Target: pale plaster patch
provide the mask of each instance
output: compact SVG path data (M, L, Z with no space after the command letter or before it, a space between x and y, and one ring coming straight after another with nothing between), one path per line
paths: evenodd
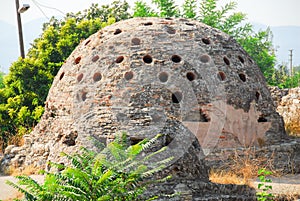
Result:
M261 114L256 108L255 102L250 103L250 108L248 112L246 112L242 109L236 109L232 106L227 104L222 101L217 101L205 106L202 110L209 117L210 121L208 122L196 122L186 121L182 123L197 137L200 144L203 149L212 149L216 147L221 148L231 148L243 146L259 145L265 137L265 133L269 130L271 126L271 122L257 122Z

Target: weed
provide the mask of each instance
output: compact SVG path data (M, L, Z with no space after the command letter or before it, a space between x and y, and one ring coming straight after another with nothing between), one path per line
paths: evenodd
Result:
M273 197L274 199L274 195L268 191L272 190L272 185L269 184L272 183L272 180L267 178L267 176L272 175L272 172L267 170L263 168L258 170L258 177L260 181L260 183L258 185L258 189L262 191L256 193L257 199L259 201L267 201L272 200Z

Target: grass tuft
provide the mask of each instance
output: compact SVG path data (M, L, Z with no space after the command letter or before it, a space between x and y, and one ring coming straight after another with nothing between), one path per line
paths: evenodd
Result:
M22 168L23 167L17 167L11 166L7 169L6 169L5 173L6 175L15 176L25 175L28 176L32 175L39 174L39 172L42 170L38 168L33 165L31 165L27 166Z
M247 148L243 150L236 150L229 161L230 162L224 162L223 166L217 169L216 168L211 170L209 176L210 180L215 183L228 184L234 184L241 185L243 184L250 185L253 180L257 178L258 174L258 170L264 168L270 170L274 175L279 176L280 172L274 170L273 163L273 157L268 158L258 155L255 148Z

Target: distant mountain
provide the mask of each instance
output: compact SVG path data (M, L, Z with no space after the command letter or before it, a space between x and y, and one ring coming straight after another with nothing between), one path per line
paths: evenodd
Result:
M48 20L45 18L41 18L34 20L24 24L23 29L25 43L25 49L28 50L31 46L31 45L35 39L39 37L42 33L43 23L47 22Z
M275 48L278 44L279 48L277 50L277 57L278 61L286 62L289 61L289 50L293 48L293 65L295 66L299 66L300 64L300 27L292 26L286 26L282 27L271 27L272 33L273 31L274 39L273 37Z
M289 50L293 48L293 62L294 66L300 66L300 26L279 26L277 27L270 27L273 33L273 43L277 50L276 54L278 64L284 63L288 64L289 60ZM0 40L0 70L6 72L7 72L12 62L16 61L20 54L19 49L19 43L18 34L16 26L11 25L4 22L0 20L0 31L1 35ZM48 20L44 18L40 18L32 21L28 23L23 23L23 30L25 47L25 51L27 51L34 39L38 37L42 32L42 24ZM267 28L267 26L262 24L252 23L255 30L263 30Z
M0 31L1 35L0 40L0 70L5 72L7 73L10 66L20 55L18 31L16 25L15 26L7 23L0 20ZM25 53L29 49L31 45L30 45L34 40L36 38L42 33L42 26L46 19L42 19L37 19L23 24L23 37L25 48Z
M273 34L273 43L276 49L277 63L280 64L285 63L289 65L289 54L290 54L289 50L293 48L293 65L295 66L299 66L300 64L300 26L276 26L272 27L272 25L270 28ZM268 26L260 24L254 23L253 23L255 30L265 30Z
M1 34L0 41L0 63L1 71L6 72L7 72L7 68L10 66L11 62L15 61L16 59L16 55L18 52L18 37L16 27L7 23L0 21L0 30Z

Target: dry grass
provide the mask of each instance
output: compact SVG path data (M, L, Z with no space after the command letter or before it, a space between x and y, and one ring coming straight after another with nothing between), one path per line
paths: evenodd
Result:
M3 142L2 138L0 138L0 154L3 154L4 152L3 148L4 146L4 140Z
M23 168L10 166L5 172L5 174L13 176L24 175L28 175L26 176L38 174L39 173L41 169L38 168L32 165L28 165L30 166L27 166Z
M234 184L241 185L248 184L248 181L232 172L225 171L212 169L213 170L210 170L209 178L211 182L222 184Z
M230 162L225 162L223 166L218 169L212 169L209 176L210 180L215 183L228 184L236 184L238 185L245 184L249 185L253 179L257 178L259 169L264 168L269 170L273 172L273 174L278 176L281 174L273 169L273 157L268 158L259 156L254 148L247 148L242 151L237 149L232 157L231 156Z
M296 193L281 194L275 196L273 200L276 201L295 201L299 199L300 199L300 192L294 192Z
M10 198L2 201L13 201L17 199L19 200L24 198L24 194L20 192L17 192L15 196L13 197L15 198Z
M2 154L4 153L4 149L2 149L8 145L13 145L20 146L24 145L24 140L23 135L16 135L14 136L10 136L8 139L7 143L5 143L3 139L0 136L0 155L2 152Z
M294 121L286 122L285 124L285 128L287 132L290 136L299 137L300 137L300 127L299 120L297 119L292 120Z
M8 141L8 145L13 145L20 146L24 145L24 140L23 135L15 135L10 137L9 137Z

